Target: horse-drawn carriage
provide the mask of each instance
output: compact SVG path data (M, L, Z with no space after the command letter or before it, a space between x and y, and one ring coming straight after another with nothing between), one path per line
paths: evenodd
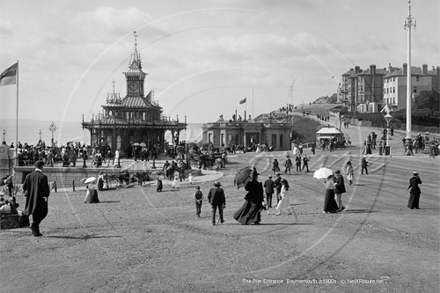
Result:
M222 155L222 153L218 152L213 152L214 148L209 149L211 150L202 151L197 145L193 145L189 151L188 154L188 161L191 165L196 167L200 169L202 168L205 169L211 167L217 162L221 161Z

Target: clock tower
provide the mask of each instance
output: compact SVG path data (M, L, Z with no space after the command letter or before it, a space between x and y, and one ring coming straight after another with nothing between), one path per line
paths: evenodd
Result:
M134 31L135 41L135 46L133 54L131 56L129 63L129 70L123 74L126 76L126 82L127 88L126 87L127 97L144 97L144 81L147 74L142 71L142 66L141 62L140 55L137 50L137 36L136 31Z

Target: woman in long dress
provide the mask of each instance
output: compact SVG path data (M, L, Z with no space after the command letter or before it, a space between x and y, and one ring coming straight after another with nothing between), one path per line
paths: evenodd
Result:
M259 225L261 221L261 215L260 213L263 208L264 194L263 186L258 180L258 173L254 170L251 175L253 179L245 185L245 190L249 192L245 195L245 202L242 207L238 210L236 212L233 216L237 221L244 225L253 224Z
M99 203L98 195L98 191L97 191L95 186L93 185L95 184L86 185L86 196L84 200L84 203Z
M421 191L418 185L423 183L422 182L417 172L413 172L413 176L409 181L409 185L408 189L410 189L410 197L408 203L408 208L413 209L419 209L419 203Z
M277 172L280 172L279 163L277 160L278 159L274 159L273 163L273 167L272 169L275 175Z
M337 212L339 208L335 200L334 183L333 179L333 175L330 175L327 179L325 183L326 190L325 194L325 198L324 205L323 213L335 213Z
M103 190L104 180L104 175L102 171L101 170L98 174L98 190L101 191Z
M293 207L290 206L289 193L288 195L289 185L286 179L282 179L281 183L282 187L281 188L281 192L279 196L281 199L276 208L276 210L275 215L278 216L280 215L284 208L286 208L288 210L288 214L291 215L293 211Z

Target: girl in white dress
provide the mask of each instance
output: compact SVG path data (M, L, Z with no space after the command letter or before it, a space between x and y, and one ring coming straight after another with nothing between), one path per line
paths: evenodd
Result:
M281 190L280 195L279 195L281 199L276 208L276 212L275 215L279 216L284 208L287 208L289 216L290 215L291 215L293 211L293 207L290 206L289 193L288 195L289 185L286 179L283 179L281 182L282 187Z
M179 172L177 171L175 171L174 176L174 180L172 184L172 187L175 188L179 188L180 184Z

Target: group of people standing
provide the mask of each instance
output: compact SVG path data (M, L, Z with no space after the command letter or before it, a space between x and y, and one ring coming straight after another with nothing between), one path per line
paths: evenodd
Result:
M303 157L299 154L295 156L295 161L296 171L298 172L302 172L305 168L307 173L308 171L309 173L308 161L309 163L309 157L305 153ZM288 154L284 163L284 174L288 174L291 175L291 169L293 165L293 163ZM272 163L272 171L276 174L280 172L281 172L278 160L274 159Z

